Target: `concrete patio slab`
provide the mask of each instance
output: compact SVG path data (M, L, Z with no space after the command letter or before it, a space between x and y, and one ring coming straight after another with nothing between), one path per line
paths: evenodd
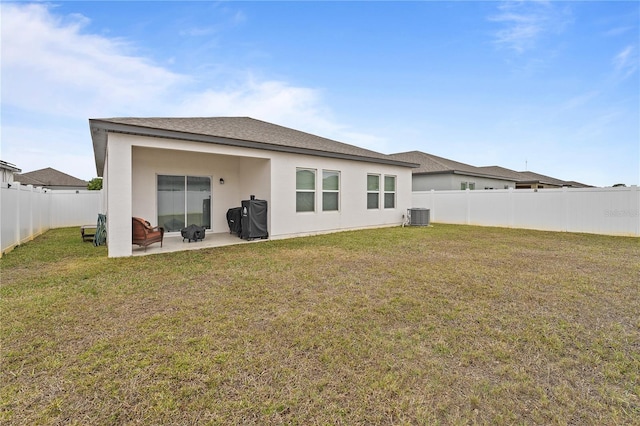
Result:
M247 241L227 232L221 233L212 233L206 232L204 240L193 242L189 242L183 239L180 234L166 235L164 237L162 247L157 243L150 245L146 248L133 245L132 251L132 255L136 256L156 254L190 250L197 250L207 248L259 242L269 240L261 239Z

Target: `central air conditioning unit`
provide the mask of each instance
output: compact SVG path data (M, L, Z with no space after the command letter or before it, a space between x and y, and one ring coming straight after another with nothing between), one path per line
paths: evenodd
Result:
M414 226L428 226L430 223L430 210L423 208L413 208L408 210L409 225Z

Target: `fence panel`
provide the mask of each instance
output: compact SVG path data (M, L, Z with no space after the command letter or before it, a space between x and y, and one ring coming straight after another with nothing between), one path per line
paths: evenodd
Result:
M97 221L97 215L102 212L102 198L101 191L63 191L57 190L51 192L51 227L55 228L73 226L77 226L85 224L95 224Z
M10 189L6 183L2 183L0 189L0 243L1 253L18 244L20 239L19 228L19 186L13 183Z
M512 190L511 194L513 207L512 226L516 228L534 229L554 231L563 231L565 226L562 190L551 189L547 190Z
M510 198L505 196L506 190L484 191L475 191L470 191L467 195L469 201L468 210L468 215L469 219L467 223L488 226L505 226L501 224L509 223L512 212L512 207Z
M468 224L468 202L467 197L457 197L452 193L455 191L441 191L453 194L447 198L441 197L445 194L439 194L440 191L436 191L432 200L439 207L434 212L433 220L436 220L436 217L441 217L446 218L447 223L464 224ZM417 208L422 206L413 206Z
M18 189L19 196L18 200L19 204L19 212L20 216L19 221L19 243L25 242L29 240L32 234L32 215L33 195L32 197L33 188L30 184L26 186L19 186Z
M9 184L3 182L0 186L0 256L7 251L20 244L27 242L51 228L77 226L96 223L98 214L103 212L103 200L102 191L89 191L85 190L77 191L51 190L22 185L17 182Z
M626 188L597 188L586 190L577 190L568 192L569 201L568 206L569 210L568 215L577 219L568 223L567 230L574 232L591 232L603 234L626 235L640 235L640 191L637 186Z
M524 190L433 191L413 192L413 207L430 209L432 221L444 223L508 227L557 231L580 232L611 235L640 236L640 192L637 186L617 188L566 188L558 189Z

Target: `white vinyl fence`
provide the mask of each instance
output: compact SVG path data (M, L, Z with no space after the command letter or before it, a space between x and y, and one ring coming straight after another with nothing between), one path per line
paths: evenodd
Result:
M430 208L430 220L434 222L517 228L627 236L640 236L640 191L638 186L609 188L572 188L532 190L524 189L491 190L435 191L413 192L412 201L413 208Z
M52 228L66 227L97 223L98 213L103 213L103 196L102 191L74 190L51 190L13 182L9 185L3 182L0 187L0 255L18 245L26 242Z

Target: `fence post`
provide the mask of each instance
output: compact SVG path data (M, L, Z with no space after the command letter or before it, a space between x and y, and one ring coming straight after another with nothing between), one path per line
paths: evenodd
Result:
M562 189L562 206L563 212L562 227L562 231L566 233L569 229L569 194L567 190L567 187L563 186Z
M515 215L515 211L514 188L509 186L507 195L508 199L509 210L508 223L509 227L512 228L514 227Z
M466 224L469 225L471 224L471 215L470 208L471 198L470 193L471 195L471 191L469 188L465 189L466 207Z
M632 201L635 197L635 206L636 204L635 216L637 219L635 222L635 236L640 237L640 187L637 185L632 185L631 188L632 196L631 194ZM632 216L635 212L631 212Z
M435 201L435 190L431 189L429 193L429 199L430 203L429 205L431 209L430 214L430 220L432 221L436 221L436 215L435 210L436 212Z
M34 203L35 194L33 185L27 185L28 191L29 189L28 196L29 203L28 206L28 227L27 232L28 230L28 236L25 242L33 239L34 229L33 217Z
M16 199L17 199L15 210L16 215L16 219L14 237L14 244L20 244L20 239L21 219L21 211L20 207L22 203L21 199L22 197L22 186L19 182L15 182L16 186L17 195Z

